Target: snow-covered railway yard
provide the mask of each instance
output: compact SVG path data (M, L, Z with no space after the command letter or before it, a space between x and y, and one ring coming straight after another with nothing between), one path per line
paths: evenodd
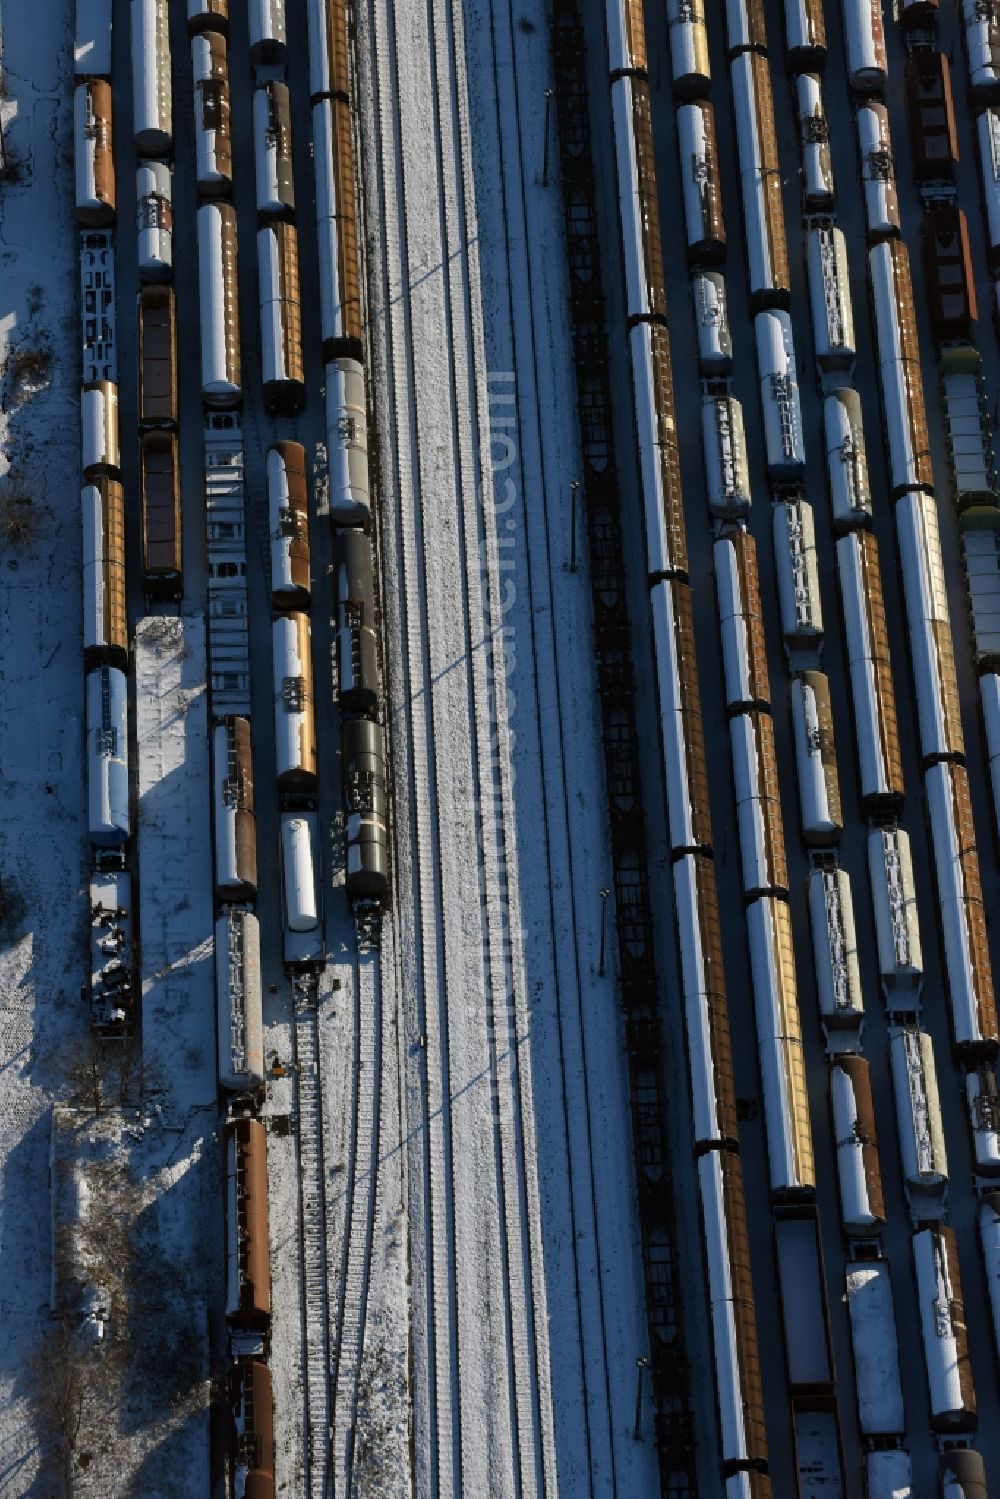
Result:
M1000 390L990 227L967 123L992 93L989 46L969 92L961 21L918 6L866 42L867 4L769 0L709 9L696 47L701 7L530 0L289 0L253 8L147 0L45 0L2 10L0 495L0 1037L1 1495L631 1495L984 1496L1000 1483L1000 1200L991 950L1000 885L989 755L991 608L997 498L985 416L980 488L953 506L944 400L969 450L968 382L939 387L935 337L977 350L986 395ZM77 213L114 253L109 347L83 329L105 419L80 528L80 224L73 225L75 148ZM852 386L863 418L870 501L830 510L823 395ZM948 248L920 251L927 180L936 211L965 210L980 317L934 300ZM961 154L933 176L907 66L941 79L935 46L949 52ZM821 72L831 188L803 225L798 73ZM895 172L864 195L855 152L859 89L885 99ZM908 834L914 872L887 948L872 827ZM702 450L705 359L721 421L742 404L743 468L706 475ZM732 372L692 317L691 267L724 271ZM822 344L815 282L831 217L847 247ZM136 202L136 165L162 159L171 203ZM74 36L94 39L74 70L98 78L73 142ZM684 194L712 100L709 194ZM718 631L729 554L744 617ZM823 934L854 909L824 991ZM976 642L967 631L966 557L980 567ZM794 596L785 541L806 524ZM897 215L909 263L871 216ZM628 599L607 592L618 555Z

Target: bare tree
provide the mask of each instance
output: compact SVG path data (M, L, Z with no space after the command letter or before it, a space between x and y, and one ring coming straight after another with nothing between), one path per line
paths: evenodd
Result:
M87 1373L84 1366L85 1357L78 1334L69 1315L63 1315L42 1327L27 1367L27 1379L43 1448L47 1449L56 1487L52 1499L72 1499L74 1455L81 1428L87 1384Z

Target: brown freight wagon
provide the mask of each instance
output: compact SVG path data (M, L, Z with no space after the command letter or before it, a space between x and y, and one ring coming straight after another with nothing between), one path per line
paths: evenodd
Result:
M266 1136L263 1125L256 1119L235 1120L225 1126L226 1175L227 1286L226 1315L229 1322L243 1329L266 1330L271 1314Z
M914 156L914 171L918 181L924 183L936 180L952 180L955 165L960 157L949 63L946 55L938 51L918 50L911 54L905 69L907 103Z
M978 316L978 310L966 213L954 206L940 206L925 213L921 234L921 245L934 331L938 341L968 340L971 336L971 326Z
M141 441L141 486L144 589L151 598L179 598L182 591L182 539L177 437L171 432L154 431L144 434Z
M140 427L176 427L178 413L178 395L175 297L173 287L154 285L142 288L138 297L139 422Z
M232 1367L229 1380L230 1408L233 1426L234 1456L237 1480L242 1479L244 1499L253 1495L274 1499L274 1450L272 1382L269 1367L259 1359L239 1359Z

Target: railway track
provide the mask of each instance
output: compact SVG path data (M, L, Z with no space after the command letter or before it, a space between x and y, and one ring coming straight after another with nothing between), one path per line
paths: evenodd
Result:
M359 1396L364 1353L376 1207L379 1199L379 1161L382 1114L382 998L381 957L376 940L365 940L360 929L354 967L354 1041L351 1074L353 1097L345 1218L333 1373L334 1383L332 1453L334 1496L350 1496L354 1490L353 1472Z
M296 1078L303 1339L303 1370L307 1424L305 1448L305 1493L309 1499L325 1499L329 1492L330 1394L329 1284L328 1279L324 1161L316 982L314 974L294 979L294 1035Z

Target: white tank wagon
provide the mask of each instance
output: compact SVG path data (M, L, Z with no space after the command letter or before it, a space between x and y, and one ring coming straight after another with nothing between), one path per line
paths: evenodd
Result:
M346 889L349 900L363 904L385 903L389 890L386 778L382 727L370 720L350 718L342 721L342 768L346 821Z
M685 1030L692 1090L694 1139L696 1147L738 1143L738 1129L720 919L713 863L694 854L681 857L673 865L676 922L685 1015Z
M219 1069L221 1087L238 1093L253 1092L262 1087L264 1080L264 1051L259 927L257 919L251 912L230 906L224 907L215 927L215 950Z
M968 1346L957 1238L953 1229L942 1223L918 1230L911 1238L928 1386L932 1430L942 1434L974 1431L977 1423L976 1400Z
M119 409L117 385L110 381L102 380L83 387L81 394L81 426L82 466L84 477L91 480L101 475L118 476L120 471Z
M295 205L292 153L290 94L286 84L277 80L269 80L256 88L253 96L256 202L258 214L276 217L292 217Z
M713 551L723 656L726 708L740 710L750 707L766 707L770 705L770 688L755 541L748 531L740 529L724 534L715 544Z
M168 0L131 0L131 37L133 84L133 128L136 147L140 155L162 156L171 152L173 143L171 100L171 72Z
M982 1061L965 1075L965 1091L973 1149L974 1169L979 1175L992 1178L1000 1175L1000 1099L994 1061Z
M127 680L124 672L117 667L101 666L86 676L87 753L88 757L88 833L91 842L100 847L119 847L127 841L130 833L127 714Z
M720 1457L723 1464L759 1462L767 1451L754 1294L752 1282L741 1163L736 1154L713 1151L698 1158L698 1175L703 1224L716 1389L720 1422ZM753 1475L745 1472L741 1476L750 1485L744 1490L726 1488L726 1495L756 1492L751 1483Z
M882 102L870 101L860 105L857 114L858 143L869 241L900 233L900 224L895 166L887 108Z
M949 609L936 506L933 497L922 493L908 493L896 504L895 516L918 718L921 758L926 761L944 757L964 756L964 742Z
M645 522L647 575L651 578L686 575L688 563L685 520L682 495L671 363L666 328L641 322L631 330L629 337Z
M824 66L826 53L826 39L823 0L784 0L786 47L786 63L792 74L800 74L809 69L820 69Z
M1000 268L1000 107L991 105L976 116L976 131L978 144L981 188L987 240L988 259L994 270Z
M802 167L804 207L808 210L823 210L832 208L835 196L835 185L829 139L829 132L820 77L812 73L800 73L796 80L796 90Z
M765 440L765 456L769 476L775 483L790 483L801 477L805 466L805 453L792 325L788 313L777 309L768 309L757 314L754 320L760 394Z
M354 360L343 357L327 365L325 397L327 452L330 479L329 488L330 517L332 525L368 528L370 520L370 502L368 459L368 424L363 365Z
M856 350L846 242L843 232L829 220L811 226L807 233L806 254L816 363L822 373L853 368Z
M1000 12L994 0L962 0L962 13L970 90L975 100L994 101L1000 99Z
M730 720L730 736L733 760L733 774L741 853L741 861L744 895L751 896L764 893L786 894L789 888L772 718L766 710L752 709L734 715Z
M269 516L272 604L276 609L308 607L311 588L306 466L306 450L297 442L281 441L268 449L266 464Z
M627 75L614 79L611 88L612 112L618 183L619 210L625 268L626 319L664 317L666 312L649 88L644 79Z
M864 1003L859 964L853 901L849 875L842 867L825 863L811 868L808 880L808 895L818 999L822 1026L829 1042L834 1033L846 1033L851 1045L856 1044L864 1018Z
M748 461L742 405L734 395L726 394L705 394L702 404L702 429L707 498L710 513L720 519L736 519L748 513L751 503Z
M942 1124L935 1062L931 1036L915 1027L905 1027L894 1032L890 1038L890 1053L903 1178L908 1199L915 1193L922 1199L944 1197L948 1183L948 1165Z
M169 279L172 274L173 211L172 202L172 176L170 168L162 162L149 161L140 163L137 170L136 195L137 260L140 279L144 281L157 281Z
M914 1499L915 1493L912 1482L912 1467L909 1454L904 1448L873 1449L865 1455L866 1499Z
M922 950L909 836L904 829L894 824L870 828L868 835L868 864L875 922L880 978L890 996L918 991L923 979ZM907 997L905 1008L914 1009L916 999Z
M347 25L347 7L342 0L307 0L308 50L310 69L310 96L313 100L334 95L346 101L351 97L351 87ZM642 65L645 60L643 33L642 42ZM643 31L640 13L638 31Z
M842 9L848 77L851 87L861 93L881 92L887 83L887 62L881 0L843 0Z
M792 708L793 733L798 774L800 810L803 836L806 843L815 846L827 846L837 841L843 828L843 819L832 709L828 681L824 673L817 671L804 671L793 676L790 683Z
M300 611L276 616L273 622L273 653L276 779L279 791L310 792L315 789L317 778L317 761L310 623L307 615Z
M839 529L870 525L872 517L872 504L860 397L857 391L848 386L838 386L828 391L823 401L824 439L833 524Z
M112 124L112 92L110 83L97 78L89 78L78 83L74 92L74 135L75 211L78 222L89 227L106 227L114 224L116 213L116 197Z
M981 705L988 757L994 814L995 834L1000 835L1000 674L988 671L979 678Z
M128 624L125 563L125 512L122 485L115 479L102 474L81 488L83 558L83 645L85 658L90 665L109 662L122 666L126 665L128 649Z
M230 119L230 92L226 38L215 31L198 34L191 39L191 47L194 82L194 112L197 190L202 197L213 197L228 194L232 185L232 145Z
M980 1198L977 1215L980 1245L992 1316L995 1351L1000 1355L1000 1191L984 1193Z
M763 306L787 306L790 290L788 255L781 192L781 182L768 58L756 52L741 52L731 61L730 74L744 215L749 299L752 308Z
M721 271L706 270L694 273L691 282L698 341L700 367L703 374L715 377L727 374L731 370L733 348L728 316L728 307L725 277Z
M211 31L228 38L229 31L229 0L187 0L187 26L189 37Z
M679 98L688 99L706 96L711 84L708 38L705 16L704 0L667 0L666 7L674 94Z
M213 767L213 799L216 893L224 900L252 901L257 891L256 828L254 800L251 725L245 717L230 715L215 723L212 733Z
M326 99L313 107L313 156L316 198L316 223L320 288L320 328L325 362L346 355L359 360L363 357L360 265L355 204L355 176L351 112L346 102Z
M249 0L248 15L251 61L255 67L262 66L282 65L286 57L286 33L285 0Z
M731 57L742 51L753 50L767 52L767 37L765 24L763 0L725 0L726 36L728 55Z
M91 1026L99 1033L121 1035L131 1022L136 999L131 877L125 869L95 870L90 873L89 884L91 977L90 982Z
M319 877L319 837L318 816L315 812L294 811L281 813L280 834L284 924L286 932L286 962L296 948L295 935L318 932L321 920ZM296 949L304 956L309 947ZM289 933L294 935L290 945L287 939Z
M112 0L76 0L75 7L74 52L74 74L77 79L89 77L111 79Z
M213 202L202 205L197 212L201 343L202 397L206 404L215 407L236 406L242 398L237 271L237 239L235 210L229 203Z
M772 896L752 901L746 912L766 1126L771 1191L778 1196L813 1191L816 1179L793 951L790 912L787 903Z
M88 385L103 380L117 382L117 355L115 297L115 267L111 233L106 230L92 230L81 235L80 268L80 283L82 330L82 383Z
M905 1429L905 1414L901 1383L897 1335L889 1262L881 1257L848 1263L845 1269L845 1296L849 1316L860 1433L866 1440L901 1436Z
M976 1053L984 1049L994 1050L1000 1040L976 838L967 773L963 766L940 761L927 769L924 783L934 862L954 1044L959 1051Z
M337 687L339 705L344 712L372 716L378 709L378 655L375 628L375 596L371 537L362 532L339 529L333 535L333 566L337 604L336 630Z
M286 222L272 222L261 228L257 235L261 342L261 361L265 405L271 413L293 414L302 408L305 400L304 364L302 350L301 308L296 228Z
M653 624L654 655L661 726L669 843L673 855L710 848L712 836L708 784L695 649L695 635L691 591L683 581L663 581L651 590L650 599Z
M787 648L819 650L822 643L823 617L812 505L798 497L776 503L773 510L773 534L782 631Z
M838 573L843 609L858 760L858 773L862 810L869 815L887 815L901 803L905 788L889 641L877 543L872 532L854 531L836 542Z
M932 491L934 487L916 321L907 249L899 239L877 242L869 251L870 284L875 320L883 413L889 454L891 491L894 496L918 487Z
M842 1054L832 1061L830 1068L830 1104L837 1163L842 1229L850 1237L874 1237L882 1231L886 1218L869 1063L863 1056Z
M714 110L708 101L698 101L680 106L676 112L683 206L689 260L693 263L716 263L725 258L726 238L719 171Z
M938 1477L941 1499L990 1499L986 1471L982 1456L969 1446L947 1450L940 1455L938 1466Z

